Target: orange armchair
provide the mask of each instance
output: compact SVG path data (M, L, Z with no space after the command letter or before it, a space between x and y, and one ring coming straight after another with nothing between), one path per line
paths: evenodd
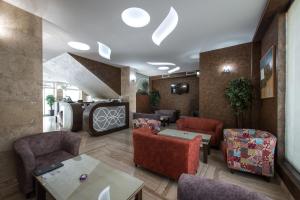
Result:
M161 174L176 180L184 173L195 174L199 166L199 156L201 137L197 137L190 141L186 140L163 136L157 135L153 133L150 129L146 128L140 128L138 129L133 129L134 162L135 164L143 167L154 172Z
M179 119L176 123L177 129L180 130L193 132L197 132L211 135L211 146L218 147L219 147L220 143L221 139L222 141L223 122L222 122L218 120L204 118L194 117L187 117Z

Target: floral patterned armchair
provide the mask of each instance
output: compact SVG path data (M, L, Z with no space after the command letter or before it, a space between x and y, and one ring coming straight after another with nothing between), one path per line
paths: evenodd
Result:
M238 170L251 173L268 177L274 177L274 156L276 145L276 137L270 133L263 131L251 129L224 129L224 146L223 150L226 158L228 167L231 169Z

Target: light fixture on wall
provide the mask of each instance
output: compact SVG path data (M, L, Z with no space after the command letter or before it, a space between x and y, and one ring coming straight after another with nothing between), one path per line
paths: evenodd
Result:
M159 46L164 39L170 34L173 32L176 27L178 23L178 15L176 11L173 7L171 7L168 15L167 16L155 31L152 36L152 39L154 43L158 46Z
M230 73L232 71L232 67L229 65L227 65L223 67L223 72L226 73Z
M129 26L132 27L136 28L140 28L146 26L150 21L150 15L144 10L140 8L132 7L133 8L129 8L123 11L121 16L124 23Z
M97 41L98 45L98 51L100 56L109 60L110 60L111 53L111 49L106 45L102 43L98 42Z
M132 82L136 82L136 75L134 73L130 73L130 81Z
M196 75L199 76L200 76L200 71L196 71Z

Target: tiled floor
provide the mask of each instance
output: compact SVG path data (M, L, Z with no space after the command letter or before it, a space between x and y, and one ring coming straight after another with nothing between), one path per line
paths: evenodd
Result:
M80 153L85 153L95 158L100 160L114 168L121 170L142 180L146 183L143 192L143 200L177 199L177 183L167 178L148 171L144 169L135 167L133 161L133 150L131 136L131 129L127 129L122 131L99 137L91 137L87 132L78 132L82 137L82 141L80 149ZM271 180L271 182L267 182L261 177L238 172L231 174L223 161L221 152L217 150L212 150L208 160L208 164L200 163L200 166L198 170L197 176L200 176L224 181L238 185L263 194L268 196L275 200L292 200L292 199L286 189L282 184L281 180L277 177ZM24 199L22 195L15 193L15 194L6 199ZM50 128L56 127L51 125Z

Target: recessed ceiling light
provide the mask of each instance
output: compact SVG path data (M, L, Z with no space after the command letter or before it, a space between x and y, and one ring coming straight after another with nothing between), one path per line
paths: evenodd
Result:
M164 39L176 28L178 21L178 15L176 11L172 6L171 8L168 15L167 16L164 20L155 31L152 36L152 39L154 43L158 46L159 46Z
M157 68L159 69L157 70L169 70L170 68L166 66L162 66Z
M106 45L100 42L96 42L98 43L98 51L100 56L102 56L102 57L107 59L110 60L111 53L111 49Z
M72 41L71 41L67 43L69 44L68 45L73 48L79 50L85 50L85 51L90 49L90 46L84 43Z
M179 68L181 67L178 67L174 68L168 71L169 74L173 73L181 69Z
M129 26L136 28L138 28L146 26L150 21L150 15L144 10L140 8L132 7L133 8L129 8L123 11L121 16L124 23Z
M174 63L164 62L146 62L150 65L159 66L175 66L175 64Z

